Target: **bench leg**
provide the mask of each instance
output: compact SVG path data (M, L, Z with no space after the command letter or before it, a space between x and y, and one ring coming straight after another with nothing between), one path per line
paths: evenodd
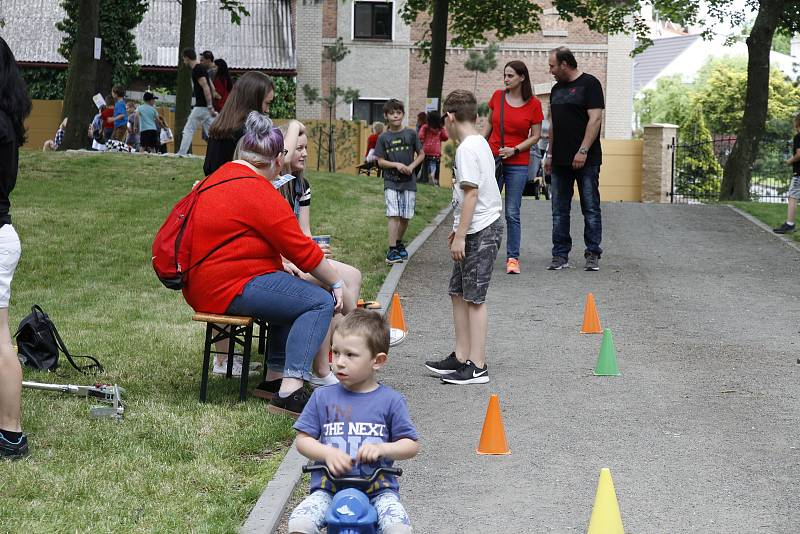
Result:
M262 321L258 323L259 325L259 333L258 354L266 354L266 335L267 325L266 321Z
M247 394L247 389L249 377L249 370L250 358L251 344L253 332L253 325L252 323L244 327L243 333L244 343L242 368L240 384L240 401L245 401Z
M212 329L212 325L208 322L206 330L204 349L203 367L202 370L200 392L200 402L205 402L206 398L211 349Z
M222 329L227 333L228 345L228 354L227 363L226 378L229 379L232 377L232 373L234 361L235 353L236 331L236 326L230 325Z

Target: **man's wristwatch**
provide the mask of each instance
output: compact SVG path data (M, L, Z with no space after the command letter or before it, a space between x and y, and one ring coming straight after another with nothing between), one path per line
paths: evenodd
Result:
M514 155L518 155L520 152L519 148L515 146L513 149Z
M586 155L588 152L588 148L582 147L580 147L578 151L581 154Z

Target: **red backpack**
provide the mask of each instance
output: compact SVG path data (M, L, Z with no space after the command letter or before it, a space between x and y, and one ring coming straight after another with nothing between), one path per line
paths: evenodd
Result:
M215 247L200 259L192 263L190 245L192 238L193 227L191 223L191 216L200 194L214 187L233 181L252 177L245 176L224 180L210 186L202 188L207 178L193 188L191 192L178 201L155 236L152 247L152 265L160 281L169 289L178 290L183 288L186 276L190 270L196 267L212 254L224 246L245 234L248 230L243 231L227 239Z

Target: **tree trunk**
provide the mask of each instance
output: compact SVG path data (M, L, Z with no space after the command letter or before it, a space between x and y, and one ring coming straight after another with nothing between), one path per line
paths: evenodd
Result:
M725 165L719 200L749 200L749 193L752 170L752 165L758 153L758 146L765 128L769 91L770 53L773 37L784 9L784 0L761 0L758 14L750 34L747 39L748 53L748 73L743 118L737 134L737 138L730 156Z
M111 63L106 59L101 58L97 63L96 82L96 92L100 92L104 97L111 94L111 90L113 83L113 71Z
M99 13L99 0L80 0L77 23L77 33L74 46L70 52L68 73L64 96L63 116L69 118L61 149L77 149L89 147L89 138L87 134L87 127L97 112L97 108L92 100L95 88L97 62L94 58L94 38L98 35Z
M449 12L449 0L435 0L433 15L430 27L431 29L431 50L429 76L427 91L427 97L439 99L439 109L441 109L441 101L446 60L447 32L447 28Z
M175 112L174 141L175 153L180 148L183 128L191 110L192 89L190 68L183 64L182 55L183 48L195 47L196 0L181 0L181 18L178 57L178 68Z

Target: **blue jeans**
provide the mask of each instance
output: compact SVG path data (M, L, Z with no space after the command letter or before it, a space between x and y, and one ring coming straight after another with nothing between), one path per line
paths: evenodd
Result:
M571 166L559 165L553 165L551 176L551 195L553 226L552 235L553 248L551 255L568 258L572 243L570 235L570 214L574 185L577 181L580 200L581 210L584 217L584 239L586 247L585 253L592 253L599 256L603 253L601 247L602 233L601 212L599 190L599 176L600 166L588 166L575 170Z
M284 376L301 379L309 379L312 362L328 330L333 314L334 302L330 293L315 285L282 271L255 277L246 284L241 294L234 298L226 313L237 315L252 316L268 321L270 325L270 351L268 361L268 368L283 371Z
M498 184L501 194L505 186L506 191L505 198L505 210L507 243L507 258L519 258L521 235L520 210L523 191L527 181L528 169L528 165L504 165L504 171L502 176L498 180Z

